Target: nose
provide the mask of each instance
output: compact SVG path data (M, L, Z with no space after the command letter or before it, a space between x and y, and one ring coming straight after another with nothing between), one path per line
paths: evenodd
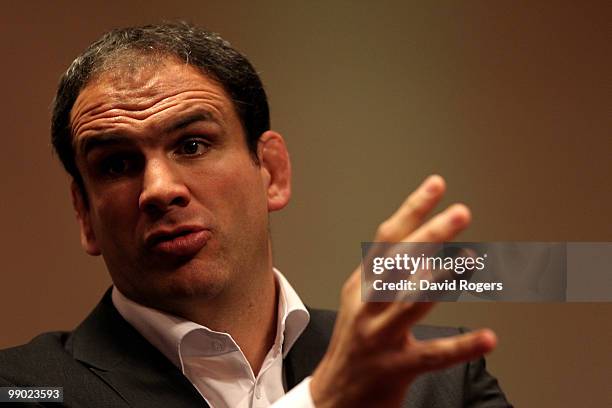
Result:
M141 211L154 215L157 214L162 214L168 211L174 206L181 207L187 206L190 200L190 193L177 170L173 168L172 164L163 159L149 159L145 165L143 172L143 183L139 199L139 207Z

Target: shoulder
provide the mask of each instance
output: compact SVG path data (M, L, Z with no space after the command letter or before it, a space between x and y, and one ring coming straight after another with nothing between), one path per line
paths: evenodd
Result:
M70 337L70 332L50 332L39 335L26 344L6 349L0 351L0 381L16 385L34 385L43 384L51 386L55 384L61 385L64 379L64 373L77 365L67 347Z
M312 308L308 307L308 311L310 315L310 320L308 326L309 329L313 329L317 331L324 331L324 332L333 330L334 325L337 313L336 311L321 309Z

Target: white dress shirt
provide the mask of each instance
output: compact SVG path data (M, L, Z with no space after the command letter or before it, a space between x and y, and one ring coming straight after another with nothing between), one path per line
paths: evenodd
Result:
M308 324L310 317L308 312L297 294L286 279L278 270L273 269L279 286L277 330L274 344L267 354L258 375L255 376L245 356L230 334L214 331L204 326L164 312L141 305L127 298L114 286L112 292L112 302L123 318L131 324L138 332L180 369L212 408L255 408L272 406L276 408L314 408L309 388L310 376L285 395L283 373L283 359Z

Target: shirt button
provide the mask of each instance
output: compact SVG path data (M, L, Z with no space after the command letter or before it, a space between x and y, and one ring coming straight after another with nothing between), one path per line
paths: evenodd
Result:
M256 399L261 399L261 397L262 397L260 388L256 386L255 391L255 395Z
M213 348L216 352L220 352L224 350L223 344L222 343L218 341L214 341L213 344Z

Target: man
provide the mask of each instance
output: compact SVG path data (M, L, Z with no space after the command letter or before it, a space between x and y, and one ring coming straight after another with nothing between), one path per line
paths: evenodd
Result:
M508 406L495 380L486 373L481 356L495 347L495 334L486 330L461 334L455 330L412 326L432 307L429 303L361 303L357 269L344 286L340 314L306 309L283 275L273 268L268 227L268 212L283 209L291 197L291 167L283 137L270 129L268 107L264 88L250 63L218 35L181 23L121 29L105 34L74 61L61 80L53 107L52 142L72 180L71 191L81 233L81 244L89 255L103 255L114 285L91 315L74 332L43 334L27 345L0 352L0 386L63 386L65 404L71 406L172 406L255 407L273 404L278 407L432 406ZM462 205L454 205L424 224L424 219L442 197L445 182L438 176L429 177L394 215L379 227L376 241L449 241L469 224L469 211ZM436 374L426 372L451 367Z

